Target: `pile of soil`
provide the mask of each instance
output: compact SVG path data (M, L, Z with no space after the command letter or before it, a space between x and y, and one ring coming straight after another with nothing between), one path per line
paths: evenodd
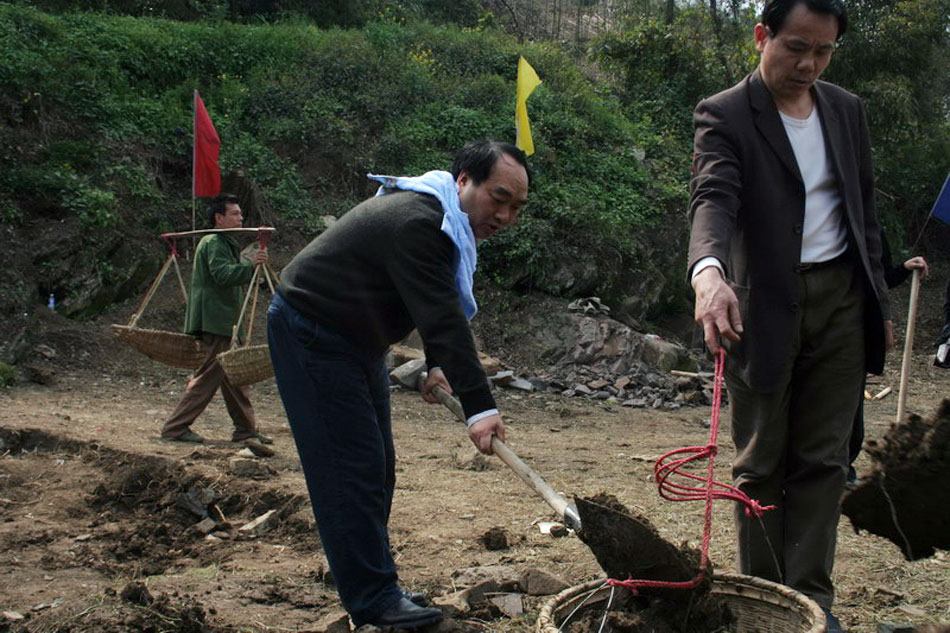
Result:
M560 625L563 633L707 633L726 630L733 618L725 604L715 595L701 592L688 592L691 596L686 607L666 599L644 594L634 596L628 594L620 600L616 600L608 611L603 604L595 604L581 610L568 623Z
M950 549L950 505L942 502L950 485L950 400L944 400L936 411L928 420L912 414L902 423L893 425L881 441L868 441L867 450L873 462L871 473L844 497L842 512L849 517L856 530L865 530L888 539L899 547L908 561L932 556L936 549Z

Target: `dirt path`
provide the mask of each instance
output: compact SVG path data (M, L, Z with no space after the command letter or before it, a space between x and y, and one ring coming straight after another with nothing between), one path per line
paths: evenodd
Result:
M176 403L185 373L166 369L110 341L103 324L77 324L53 321L47 343L57 354L50 362L56 372L50 386L26 385L0 391L0 517L0 611L23 614L24 620L0 619L0 630L23 631L322 631L343 613L325 577L326 567L314 532L304 483L273 382L259 384L252 397L263 430L275 438L277 455L265 461L270 469L257 479L235 477L228 462L240 448L227 442L231 425L222 403L216 400L194 428L212 441L200 447L164 442L156 438L162 420ZM393 404L398 459L396 496L391 524L392 542L404 585L436 595L454 592L459 569L499 564L516 570L538 567L575 584L597 576L600 570L590 552L576 537L556 538L541 533L535 521L554 519L545 505L496 459L483 471L469 466L473 448L448 411L423 403L417 395L396 392ZM651 481L652 459L671 449L706 442L708 407L665 412L632 409L557 396L500 392L499 403L508 420L509 444L559 491L587 496L606 491L649 518L669 541L699 543L702 505L661 501ZM850 631L872 633L880 621L950 623L950 558L946 552L909 564L890 541L853 531L846 519L842 520L836 569L837 613ZM271 509L281 518L275 528L261 535L211 540L191 527L198 519L174 504L181 490L211 487L224 514L236 527ZM950 389L950 372L933 368L925 344L915 358L909 410L929 413ZM719 568L732 569L734 542L730 507L717 506L711 558ZM542 597L528 597L525 616L471 624L482 630L525 633L532 631ZM894 417L897 399L893 396L867 405L868 438L881 437ZM117 595L134 579L145 583L155 602L136 604ZM504 528L511 546L488 552L480 538L493 527ZM731 446L727 427L720 436L719 478L727 481ZM897 358L884 377L872 379L870 390L899 385Z

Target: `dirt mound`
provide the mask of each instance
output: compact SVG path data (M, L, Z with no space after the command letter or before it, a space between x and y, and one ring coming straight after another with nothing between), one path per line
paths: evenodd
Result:
M844 497L842 509L857 530L866 530L889 539L900 548L907 560L915 560L933 555L936 549L950 549L950 505L938 502L945 498L950 482L950 400L945 400L928 420L911 414L904 423L893 425L882 440L867 442L867 449L873 463L871 473L862 480L861 484Z
M124 590L118 595L112 590L95 602L65 610L49 610L29 620L29 628L14 630L49 633L223 633L231 628L213 625L207 621L207 616L215 609L207 609L199 602L193 599L161 594L154 599L145 588L145 595Z

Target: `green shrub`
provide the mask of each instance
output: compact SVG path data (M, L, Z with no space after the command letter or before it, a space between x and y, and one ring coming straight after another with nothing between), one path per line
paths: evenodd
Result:
M0 361L0 386L7 387L13 385L16 379L16 368L4 362Z

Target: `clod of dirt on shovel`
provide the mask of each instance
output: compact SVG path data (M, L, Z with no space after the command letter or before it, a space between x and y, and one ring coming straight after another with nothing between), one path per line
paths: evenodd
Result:
M882 440L868 442L867 451L872 461L872 470L861 478L861 482L844 496L842 510L856 530L866 530L890 540L899 547L907 560L916 560L933 555L937 549L950 549L950 505L941 502L950 484L950 399L945 399L934 413L926 418L911 414L899 423L892 425Z
M697 577L699 569L699 552L688 547L678 548L666 541L645 517L630 512L612 495L602 493L593 497L575 499L583 528L578 536L590 548L598 562L610 578L621 580L631 579L673 582L687 582ZM689 600L693 592L676 589L661 590L651 589L650 593L677 601Z

